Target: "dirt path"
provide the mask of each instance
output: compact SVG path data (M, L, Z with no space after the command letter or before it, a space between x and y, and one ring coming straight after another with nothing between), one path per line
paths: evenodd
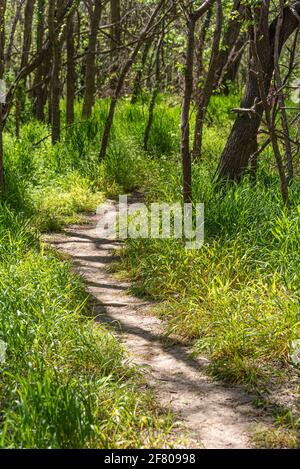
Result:
M99 320L114 324L122 342L130 352L135 363L146 366L148 382L154 389L161 407L169 408L178 414L178 419L188 431L191 443L194 447L215 448L249 448L249 428L262 418L259 413L251 404L251 397L235 387L224 386L209 379L201 369L205 363L205 359L190 359L190 349L180 343L166 341L163 335L163 328L160 320L150 315L149 311L152 305L127 294L128 284L117 280L107 272L107 267L115 260L112 251L120 245L117 241L98 239L96 232L96 227L99 215L89 215L87 219L88 224L68 227L63 235L52 235L49 240L57 249L72 257L77 270L85 279L88 290L97 300L95 313L99 316ZM113 207L113 201L108 207L108 213Z

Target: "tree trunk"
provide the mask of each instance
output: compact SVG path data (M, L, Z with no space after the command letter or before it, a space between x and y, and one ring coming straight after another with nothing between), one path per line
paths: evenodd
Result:
M185 69L185 81L184 92L181 116L181 152L183 172L183 197L184 203L190 203L192 200L192 171L191 164L190 141L190 128L189 117L190 107L193 89L193 64L194 58L195 36L195 22L191 17L187 24L187 47Z
M30 48L31 50L32 30L33 16L35 0L27 0L25 9L24 18L24 27L23 44L22 49L21 68L23 68L28 64L29 58Z
M280 5L280 11L275 38L274 64L275 70L275 84L278 95L278 102L279 104L282 128L284 135L285 158L288 175L288 182L292 181L293 177L293 170L292 149L290 139L290 134L287 115L285 107L285 99L283 89L283 81L281 75L279 60L279 42L280 32L282 28L283 22L283 10L284 4L281 0Z
M46 96L45 89L46 85L44 82L47 77L45 76L47 72L43 61L37 68L35 76L35 89L34 93L35 97L35 104L34 108L36 117L39 121L44 121L45 117L44 112L45 100ZM37 23L36 42L37 50L41 49L43 45L45 25L45 0L38 0Z
M93 13L91 20L91 30L89 38L89 42L88 47L85 64L85 87L83 108L82 113L83 117L88 118L91 114L94 102L95 94L96 61L96 47L98 34L98 30L101 16L102 5L100 0L95 0L95 3Z
M74 120L74 110L75 88L75 58L74 29L74 12L69 15L67 26L67 33L66 31L67 39L66 38L67 46L67 86L66 109L66 121L68 125L73 124Z
M100 152L99 157L100 162L105 158L114 117L116 106L122 91L125 79L133 64L136 58L143 43L148 39L147 36L150 29L155 26L153 24L161 8L164 3L164 0L161 0L156 7L151 15L147 24L141 33L132 52L130 56L125 63L122 69L115 89L114 94L111 100L109 112L106 120L103 134L102 139Z
M205 44L211 21L213 10L214 9L210 8L207 13L201 27L198 39L196 46L196 52L195 56L196 60L196 80L195 101L198 102L199 100L199 95L203 86L205 73L203 59L204 54Z
M25 7L24 18L24 26L23 39L21 61L21 69L25 68L28 64L32 38L32 31L33 15L35 0L27 0ZM18 89L16 95L16 129L17 137L19 134L20 125L22 118L22 113L24 109L26 97L25 94L26 83L26 79L19 83Z
M52 121L52 86L53 84L52 79L53 57L54 52L53 50L53 46L55 39L55 18L56 0L49 0L48 5L48 24L49 44L49 48L45 57L47 70L50 70L51 75L48 90L48 121L51 125Z
M220 61L220 52L219 48L220 44L222 29L222 23L223 17L221 0L217 1L217 8L216 27L213 40L212 53L208 72L206 77L204 87L198 92L197 109L194 136L193 153L193 157L198 157L201 155L202 147L203 129L207 108L214 89L214 85L216 81L216 73L221 66Z
M60 140L61 123L60 116L60 105L61 87L60 82L61 60L61 49L60 32L62 31L57 31L57 23L59 7L59 0L57 0L56 5L54 23L54 30L56 31L53 37L52 48L53 55L52 59L51 86L51 97L50 104L51 114L52 136L52 143L53 145Z
M0 0L0 26L1 24L0 33L0 80L2 80L4 75L4 61L5 51L4 53L5 45L5 20L6 4L6 0ZM0 194L4 189L4 175L3 154L3 120L2 116L3 108L3 104L0 99Z
M233 9L234 15L233 19L229 20L222 42L222 47L219 52L218 56L218 60L214 82L214 88L218 87L220 78L223 72L226 68L230 58L234 51L238 47L239 37L240 33L242 24L245 18L245 12L244 8L241 4L241 0L235 0L234 2ZM242 47L243 43L239 46Z
M53 57L52 80L52 90L51 103L52 117L51 121L52 125L52 144L54 144L60 140L60 132L61 128L60 119L60 99L61 91L60 80L61 58L60 40L55 40L53 47Z
M117 49L120 44L121 40L121 24L120 26L121 17L120 0L110 0L111 16L111 25L112 23L111 32L111 60L115 60L118 53Z
M148 149L148 143L151 131L153 121L155 105L157 96L159 91L160 77L160 59L161 51L163 43L164 32L158 42L155 60L155 80L151 99L149 107L149 115L148 120L145 131L144 138L144 150L147 151Z
M118 61L119 52L118 54L118 48L121 42L121 15L120 0L110 0L110 4L111 22L112 25L110 33L111 39L110 43L111 51L110 53L112 66L110 72L111 77L110 84L110 88L113 89L115 88L117 81Z
M150 49L151 45L151 41L149 40L145 43L141 61L135 77L134 82L132 94L131 103L132 104L136 103L137 100L142 88L141 83L144 70L146 64Z
M15 35L16 33L18 23L20 19L21 13L22 8L25 1L26 0L22 0L18 3L10 34L9 42L7 47L7 51L5 55L5 59L6 69L8 70L10 69L11 61L12 50L13 48Z
M247 44L247 40L245 34L241 34L236 43L232 51L231 52L227 62L222 71L218 84L218 88L223 95L228 96L230 92L229 84L232 84L236 82L237 77L242 58L244 53L246 44Z
M267 90L264 85L264 72L263 63L264 57L259 53L260 47L259 47L261 31L259 27L259 23L258 16L254 10L253 21L253 26L250 33L250 43L253 59L255 61L257 74L257 78L262 105L264 110L265 118L276 161L280 178L282 196L284 202L287 206L289 202L288 195L288 185L282 158L278 142L276 131L276 112L274 107L272 113L272 100L268 99ZM275 47L276 51L274 55L274 62L276 56L279 61L279 40L281 25L281 14L279 17L276 28L275 39Z
M188 203L192 202L192 164L190 148L190 127L189 118L190 108L193 90L194 54L195 46L195 27L196 23L211 7L213 0L206 0L199 8L192 13L189 13L187 23L187 40L186 57L184 77L184 92L181 115L181 154L183 173L183 199L184 203Z
M251 56L249 66L249 70L246 85L245 95L242 102L241 107L245 109L255 108L256 114L243 112L237 117L226 145L221 157L217 172L218 180L225 179L239 182L243 174L247 171L252 154L257 151L257 134L261 123L263 112L263 108L261 104L257 104L260 100L260 95L256 72L256 66L255 62ZM272 22L268 32L264 31L264 36L257 46L260 57L262 57L262 62L264 74L264 85L267 95L269 92L271 81L274 70L274 41L278 18ZM283 20L279 43L279 52L286 41L298 26L298 21L296 16L293 12L290 7L284 7ZM300 15L300 0L298 0L293 3L293 8L297 15ZM264 43L268 40L268 44Z

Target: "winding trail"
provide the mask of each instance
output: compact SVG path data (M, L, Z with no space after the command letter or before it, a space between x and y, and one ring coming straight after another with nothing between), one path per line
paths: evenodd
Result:
M181 426L187 430L191 448L250 448L249 431L254 424L264 419L259 410L255 409L251 403L252 397L236 387L222 385L213 381L202 371L208 361L204 358L191 359L189 348L175 340L166 339L162 322L150 313L152 305L126 293L130 284L118 280L108 273L107 268L116 258L112 251L121 245L114 239L99 239L96 232L96 225L101 215L86 215L87 224L70 226L61 234L55 234L47 237L47 241L60 251L72 258L77 272L84 277L88 290L95 300L95 313L97 320L113 325L121 341L129 351L135 364L145 366L146 380L154 390L161 407L174 411ZM114 201L107 201L106 216L113 213Z

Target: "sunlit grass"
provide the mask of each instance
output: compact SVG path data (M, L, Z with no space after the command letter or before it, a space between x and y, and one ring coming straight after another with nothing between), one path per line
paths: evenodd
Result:
M0 209L1 255L1 338L8 342L8 362L3 366L4 379L0 387L1 399L5 404L2 420L1 446L39 447L128 447L142 445L144 441L157 446L169 429L169 423L159 417L148 398L136 393L131 375L124 366L124 353L109 332L86 318L86 298L80 281L70 273L69 265L61 262L54 254L41 248L37 231L59 229L66 223L79 220L81 212L94 210L106 195L115 196L139 189L145 190L147 202L172 202L181 200L182 187L180 154L180 108L175 98L159 96L147 153L142 150L143 137L147 116L147 98L132 106L126 98L118 106L106 160L99 165L98 154L107 107L107 100L97 102L91 119L81 124L80 103L76 105L76 125L64 131L61 142L52 149L47 126L35 122L23 125L20 141L7 131L5 138L5 163L7 179L6 203ZM213 97L204 134L202 160L193 163L193 190L195 201L205 203L205 246L197 251L187 251L182 242L169 240L128 240L118 269L132 278L134 293L162 301L156 312L164 319L168 333L178 335L193 343L195 354L207 354L211 360L210 370L215 376L228 381L255 386L275 376L287 377L291 368L290 343L300 337L300 260L299 241L300 235L299 180L290 189L291 207L283 210L277 175L269 148L262 156L256 185L246 180L239 186L218 188L213 181L219 157L229 132L237 97ZM272 447L273 435L262 437Z
M169 416L162 416L151 402L150 395L139 392L140 380L139 373L128 365L125 352L111 332L91 318L92 312L88 310L87 297L81 280L72 273L70 264L60 260L55 253L41 245L37 234L21 217L17 217L4 205L0 213L0 337L7 345L6 359L1 365L1 392L0 447L9 448L82 448L87 447L104 448L160 446L171 427Z
M89 120L63 132L61 143L52 148L47 126L32 122L24 125L19 140L10 131L5 134L5 155L6 189L5 199L0 206L0 339L7 344L7 356L1 367L0 397L2 409L0 421L0 448L111 448L160 447L172 444L173 436L169 437L172 427L171 416L160 412L151 394L147 391L141 392L142 378L140 371L129 364L125 351L109 329L94 322L82 281L72 273L71 265L41 244L39 231L59 230L67 223L79 221L81 212L94 211L108 193L131 190L141 185L146 166L138 152L138 143L134 136L130 137L124 126L112 141L107 162L100 166L97 157L105 107L97 104L94 116ZM75 113L80 116L78 103Z

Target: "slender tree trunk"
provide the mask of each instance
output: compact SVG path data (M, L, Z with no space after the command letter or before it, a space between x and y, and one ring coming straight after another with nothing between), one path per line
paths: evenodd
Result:
M141 83L144 70L148 57L151 45L151 41L149 40L145 43L141 61L138 68L134 81L132 94L131 103L132 104L136 103L137 99L141 92L141 87L142 89Z
M91 114L94 102L95 94L96 61L96 47L97 43L98 31L99 26L101 17L102 5L100 0L95 0L94 8L93 13L91 20L91 28L88 47L85 64L85 87L83 108L82 113L83 117L88 118Z
M51 77L51 113L52 135L52 142L53 146L56 142L60 141L61 124L60 100L62 89L60 79L61 73L62 51L63 45L66 38L66 33L67 27L66 23L62 24L60 19L65 13L68 25L69 16L73 16L75 3L66 0L62 4L60 0L57 0L56 4L54 22L54 31L52 51L53 51L53 63Z
M52 94L51 98L52 120L52 143L54 144L60 140L60 132L61 128L60 117L60 101L61 91L60 80L61 58L61 50L60 41L56 40L53 45L53 57L52 80Z
M187 47L185 69L185 83L181 117L181 152L183 172L183 197L184 203L190 203L192 200L192 170L191 163L190 140L190 128L189 117L190 107L193 89L193 64L194 58L195 36L195 19L190 18L187 24Z
M159 91L160 77L161 73L160 72L160 59L163 42L164 36L164 32L158 42L155 60L155 80L151 99L149 107L149 115L148 120L145 131L144 138L144 150L147 151L148 149L148 143L150 135L153 122L154 112L156 100Z
M229 84L232 84L236 82L237 77L242 58L245 50L245 46L247 45L247 40L245 34L241 34L228 58L228 60L222 71L218 84L218 89L226 96L228 96L230 92Z
M111 60L115 60L118 55L118 46L120 45L121 39L121 13L120 0L110 0L111 20L112 27L111 28Z
M55 40L55 20L56 0L48 0L48 18L47 20L48 24L49 46L45 59L45 63L47 70L50 70L51 77L50 78L48 90L48 122L52 125L52 110L53 78L52 79L53 59L54 51L53 47Z
M265 113L266 123L269 133L277 165L280 178L282 196L285 204L288 205L289 198L288 191L288 185L282 158L278 142L276 131L276 114L275 109L271 113L272 105L267 94L269 90L265 88L264 77L264 70L263 66L264 56L259 53L260 49L260 36L261 32L258 24L259 24L258 16L254 10L253 29L250 42L253 58L256 64L257 78L258 85L263 108ZM282 23L280 14L277 24L275 36L275 48L276 50L275 55L279 60L279 36Z
M53 54L53 61L51 77L51 113L52 135L52 143L53 145L60 140L61 123L60 108L61 87L60 80L61 65L62 53L61 49L63 40L63 34L62 30L57 31L57 21L59 9L60 7L58 2L61 0L57 0L56 7L56 13L54 22L56 33L53 38L53 44L52 48Z
M100 162L105 158L112 126L116 107L118 101L122 91L125 79L133 64L136 58L143 43L147 40L147 36L161 8L164 3L164 0L161 0L156 7L153 12L148 22L137 41L135 46L130 56L125 63L121 71L113 96L111 100L109 112L105 123L104 130L102 138L101 147L99 157Z
M278 92L278 100L280 111L281 120L284 137L285 157L286 165L288 173L288 182L292 181L293 177L293 169L292 150L290 140L290 135L286 111L285 106L285 100L283 92L283 81L281 76L279 60L279 42L280 34L283 24L283 9L284 5L282 1L280 3L280 14L278 20L275 38L274 64L275 68L275 80L276 88Z
M37 68L35 76L35 89L34 93L35 97L35 113L37 120L44 121L45 117L44 113L45 97L45 89L46 85L45 83L47 70L46 72L44 61ZM38 0L37 21L37 25L36 42L37 50L41 49L43 45L45 25L45 0Z
M240 112L237 117L226 145L221 157L217 172L218 179L226 179L239 182L243 174L247 171L251 157L257 150L257 134L261 123L263 112L262 104L258 104L260 100L260 95L257 78L255 71L255 62L252 56L250 60L245 94L240 108L248 109L255 108L255 113ZM274 69L274 39L278 17L272 23L268 32L264 32L264 38L269 40L269 45L267 48L261 40L258 45L260 57L263 57L262 61L264 72L264 84L267 94L269 93L270 85ZM296 15L300 15L300 0L293 1L293 10L297 13L295 14L289 7L285 7L283 13L283 21L279 41L279 53L286 41L298 26L298 20Z
M16 13L13 22L10 34L9 42L7 47L7 51L5 55L5 59L6 69L9 70L10 68L11 58L15 35L16 33L18 23L20 19L21 13L22 8L25 1L26 0L20 0L17 5Z
M193 90L194 55L195 47L195 29L196 23L211 7L214 2L213 0L206 0L198 9L188 15L187 26L187 38L186 57L184 77L184 91L181 115L181 154L183 173L183 199L184 203L188 203L192 202L192 162L190 148L190 124L189 120L190 108Z
M241 0L235 0L233 6L233 18L229 22L224 33L222 40L222 46L219 51L218 55L218 59L214 81L214 88L218 87L220 78L230 62L230 58L238 46L239 38L242 25L245 18L245 9L242 4ZM243 43L239 46L242 47Z
M19 83L27 77L34 72L44 59L48 52L51 44L50 38L48 34L43 46L41 50L37 51L26 67L20 69L15 78L8 88L6 96L6 102L2 109L2 113L3 125L5 125L12 109L16 90ZM72 7L76 6L76 0L65 0L61 6L57 21L57 26L56 31L58 35L61 27L70 11Z
M22 49L21 68L23 68L27 66L29 59L29 55L31 47L32 36L32 32L33 14L34 10L35 0L27 0L25 8L24 19L24 27L23 44Z
M110 43L111 51L111 60L112 66L110 71L111 77L110 84L110 88L114 89L117 83L117 72L119 68L118 63L118 59L119 55L118 48L121 42L121 11L120 0L110 0L110 4L111 22L112 25L110 33L111 39Z
M211 21L213 10L214 9L210 8L207 13L201 27L198 39L196 46L196 79L195 100L197 104L200 98L201 89L203 88L204 80L204 74L205 74L203 58L206 40Z
M5 46L5 20L6 4L6 0L0 0L0 26L1 24L0 31L0 80L2 80L4 75L4 68ZM0 194L4 189L4 174L3 153L3 104L0 99Z
M35 0L27 0L25 7L24 18L24 27L23 40L21 60L21 69L25 68L28 64L32 38L32 30L33 16ZM17 136L19 135L20 125L22 118L22 111L24 110L25 102L26 96L25 98L26 79L19 83L18 89L16 95L16 130Z
M221 0L217 0L217 8L216 27L214 35L211 58L208 73L203 87L198 94L196 118L194 135L193 152L193 157L201 156L203 132L203 129L207 108L212 95L216 78L216 74L219 67L220 58L219 54L220 52L219 48L220 44L222 29L222 23L223 17Z
M74 120L74 110L75 88L75 82L76 78L75 73L75 58L74 29L74 12L70 14L68 19L67 30L67 77L67 86L66 109L66 121L68 125L73 124Z

